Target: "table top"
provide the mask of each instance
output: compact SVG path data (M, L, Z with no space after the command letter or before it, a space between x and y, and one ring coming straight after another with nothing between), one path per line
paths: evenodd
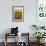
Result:
M7 32L6 36L17 36L17 33L14 34L8 33Z

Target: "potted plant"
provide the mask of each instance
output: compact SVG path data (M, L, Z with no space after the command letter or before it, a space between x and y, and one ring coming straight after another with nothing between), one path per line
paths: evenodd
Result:
M37 30L41 29L45 29L45 26L41 26L33 25L31 26Z
M37 25L33 25L31 26L37 30L39 29Z
M40 29L45 29L45 26L41 26Z
M46 36L45 34L46 34L45 32L36 32L33 34L37 39L38 43L40 43L40 41L43 37L46 38L43 36Z

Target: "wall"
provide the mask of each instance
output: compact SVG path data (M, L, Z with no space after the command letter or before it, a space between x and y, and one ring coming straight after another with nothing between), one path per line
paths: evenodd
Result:
M8 29L12 27L16 27L16 26L19 27L19 32L30 32L30 36L32 36L32 32L33 32L30 26L33 24L36 24L36 0L0 0L0 34L3 34L4 32L9 32L9 30L7 30ZM12 22L12 6L24 6L24 22ZM7 30L7 31L6 30Z

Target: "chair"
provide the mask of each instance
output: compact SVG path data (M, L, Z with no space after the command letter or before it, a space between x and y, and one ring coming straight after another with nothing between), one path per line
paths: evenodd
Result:
M22 40L25 39L27 41L21 41L19 44L19 46L30 46L29 37L29 33L21 33Z
M12 36L17 36L17 39L14 40L17 40L16 45L17 46L18 46L18 27L14 28L11 28L11 33L6 33L5 36L5 46L7 46L7 42L8 44L7 39L7 38L14 37Z

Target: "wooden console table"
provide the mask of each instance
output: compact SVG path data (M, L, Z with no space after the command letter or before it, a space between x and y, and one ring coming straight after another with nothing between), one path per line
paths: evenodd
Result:
M14 34L6 33L5 36L5 46L7 46L7 38L8 38L11 36L16 36L17 39L14 40L17 40L16 44L17 43L15 46L18 46L18 38L18 34ZM7 36L8 36L9 37L7 37Z

